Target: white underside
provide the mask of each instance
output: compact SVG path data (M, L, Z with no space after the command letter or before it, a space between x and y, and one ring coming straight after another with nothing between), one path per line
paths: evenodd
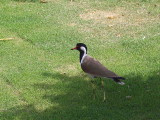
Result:
M125 84L124 82L118 82L118 84L122 85L126 85Z
M93 78L91 79L95 78L95 76L91 74L87 73L89 77ZM121 85L125 85L125 83L121 81L120 82L116 82ZM107 78L105 77L100 77L103 78Z
M94 75L87 73L88 76L92 78L94 78Z

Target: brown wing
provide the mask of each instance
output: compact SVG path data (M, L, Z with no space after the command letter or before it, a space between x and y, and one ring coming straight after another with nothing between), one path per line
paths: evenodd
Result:
M84 59L82 64L81 65L82 70L85 72L97 77L106 77L110 78L115 77L120 77L113 72L109 70L105 67L98 61L89 56L86 56Z

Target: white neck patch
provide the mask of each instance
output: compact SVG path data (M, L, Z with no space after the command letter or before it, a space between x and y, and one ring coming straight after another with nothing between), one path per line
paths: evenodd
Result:
M81 60L81 64L82 64L85 57L87 56L86 49L85 47L80 47L81 50L84 51L84 54Z
M83 53L86 54L86 48L84 47L80 47L81 50L85 52Z

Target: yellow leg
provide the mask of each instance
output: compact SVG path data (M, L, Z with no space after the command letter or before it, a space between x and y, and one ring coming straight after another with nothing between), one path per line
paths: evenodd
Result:
M91 82L92 84L93 94L93 98L94 100L96 96L95 93L96 85L95 85L93 80Z
M102 79L101 83L102 83L103 95L103 102L107 101L106 100L106 95L104 87L104 81Z

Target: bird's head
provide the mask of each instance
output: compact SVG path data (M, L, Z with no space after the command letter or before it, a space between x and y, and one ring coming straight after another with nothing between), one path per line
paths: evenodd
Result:
M79 50L77 51L83 52L87 54L87 46L83 43L77 43L76 47L75 47L70 50Z

